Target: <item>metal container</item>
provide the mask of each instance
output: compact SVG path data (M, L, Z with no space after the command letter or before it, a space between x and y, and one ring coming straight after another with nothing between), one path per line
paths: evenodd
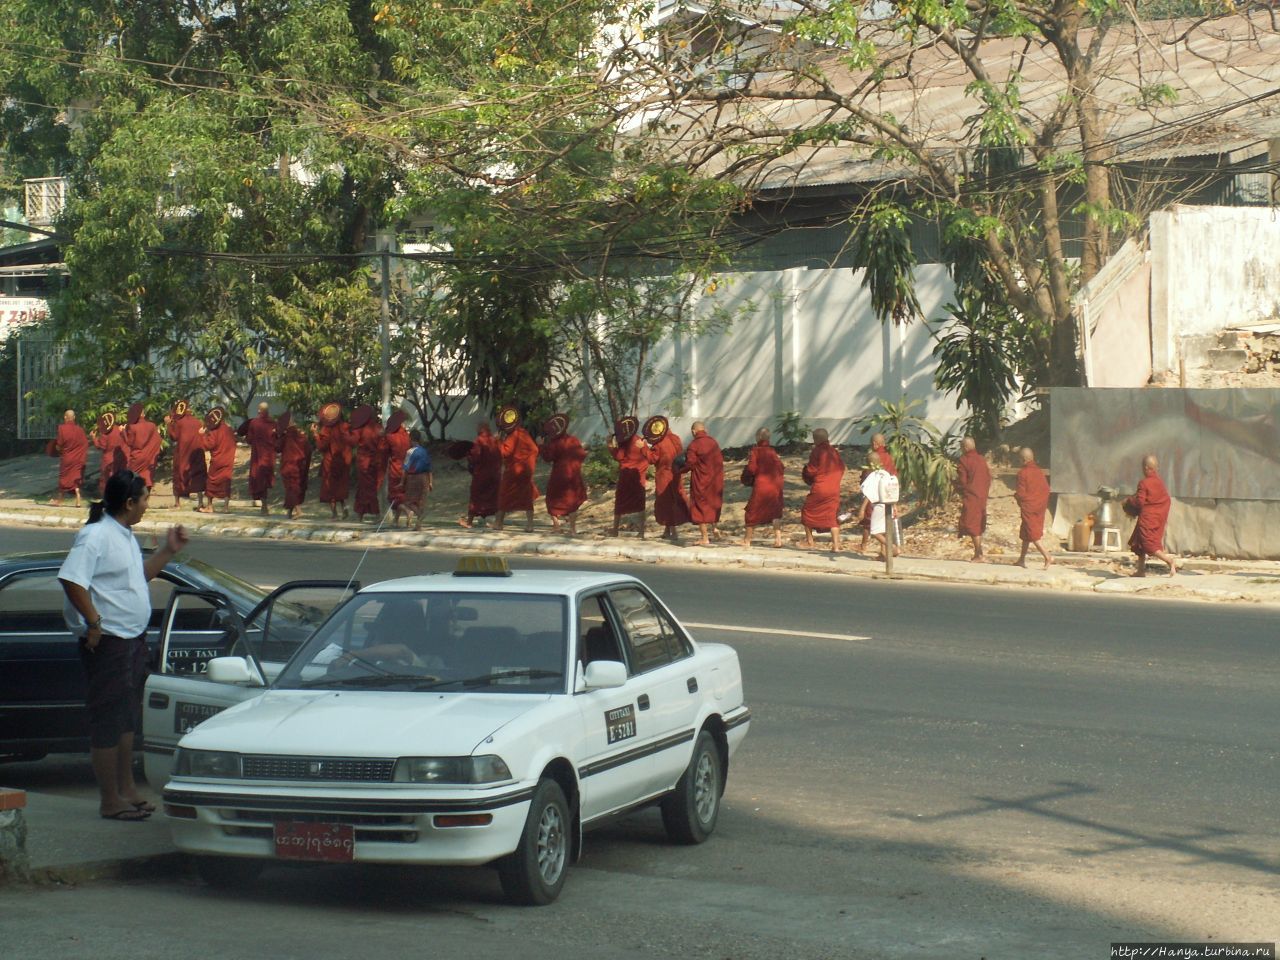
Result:
M1103 528L1119 526L1121 511L1116 501L1104 498L1096 512L1096 526Z

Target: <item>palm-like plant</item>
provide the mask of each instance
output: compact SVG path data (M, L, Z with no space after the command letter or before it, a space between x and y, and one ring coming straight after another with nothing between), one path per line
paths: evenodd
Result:
M1017 366L1017 338L1011 334L1007 312L978 296L962 293L959 304L948 304L944 307L953 319L932 350L938 364L934 383L942 390L955 393L972 411L965 426L976 436L989 439L999 434L1005 406L1018 389Z
M923 401L904 398L896 403L881 399L877 413L855 419L854 424L867 432L884 434L888 448L896 463L904 494L910 490L923 508L940 506L946 502L952 490L956 469L949 453L957 438L951 434L943 434L935 425L916 414Z

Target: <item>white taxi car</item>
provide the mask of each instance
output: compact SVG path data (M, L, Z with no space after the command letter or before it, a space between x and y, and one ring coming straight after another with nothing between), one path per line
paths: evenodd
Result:
M737 654L728 646L695 642L645 584L628 576L604 573L507 570L500 558L466 558L459 571L387 581L365 588L343 603L267 685L271 672L247 643L211 663L202 679L152 677L147 706L167 732L177 699L189 719L236 704L195 725L165 760L172 770L162 795L177 847L194 854L207 882L242 883L272 860L473 865L496 863L505 893L517 903L549 904L561 891L569 864L581 854L583 829L621 813L658 803L667 832L676 842L701 843L715 828L729 763L750 726Z

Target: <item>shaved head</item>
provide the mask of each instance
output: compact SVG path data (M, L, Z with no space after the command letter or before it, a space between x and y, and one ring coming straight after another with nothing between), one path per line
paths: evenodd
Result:
M269 409L269 404L264 401L258 404L258 411L259 415L268 413Z
M75 413L73 409L69 409L64 412L64 422L70 423L75 421Z
M878 450L884 448L886 444L884 435L878 433L871 436L871 446L873 450Z
M1029 463L1034 461L1034 451L1029 447L1023 447L1020 451L1020 455L1023 463Z
M761 427L756 434L756 439L757 443L768 443L771 438L770 429Z
M692 433L706 432L706 427L704 421L698 420L693 422L691 429Z
M829 435L827 430L823 428L817 428L812 431L813 438L815 443L824 443L829 441Z
M1142 465L1144 472L1154 472L1158 470L1158 462L1157 457L1153 454L1148 454L1143 457Z
M965 452L976 451L976 441L971 437L964 437L962 443L962 451Z

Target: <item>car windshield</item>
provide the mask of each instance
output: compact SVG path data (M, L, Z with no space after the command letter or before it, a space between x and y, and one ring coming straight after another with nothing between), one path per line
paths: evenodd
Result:
M567 619L565 598L544 595L452 592L410 593L373 592L357 595L317 632L275 681L276 689L383 689L448 692L477 691L492 693L564 693L565 686Z
M246 613L258 605L268 595L267 591L227 572L196 559L182 558L182 564L194 573L196 577L206 582L203 586L210 587L224 594L238 606L242 613Z

